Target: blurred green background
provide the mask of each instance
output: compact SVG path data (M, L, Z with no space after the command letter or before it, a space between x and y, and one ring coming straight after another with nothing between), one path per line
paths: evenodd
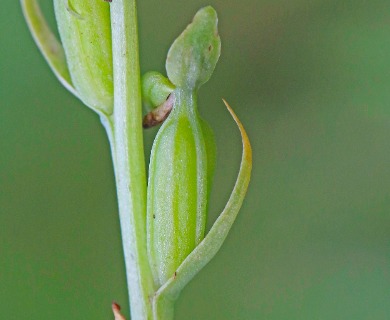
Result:
M177 304L176 319L289 319L390 319L390 2L386 0L262 0L156 1L139 1L142 71L163 71L167 48L201 6L211 3L219 12L222 55L213 78L200 92L200 111L214 128L219 149L217 170L211 205L210 224L224 206L234 183L239 164L241 148L238 131L221 102L221 96L229 101L247 128L254 150L254 170L249 192L239 217L222 250L183 292ZM38 52L22 17L17 0L2 3L0 14L1 51L0 56L0 319L111 320L110 302L116 300L128 311L113 175L107 140L97 117L61 87ZM145 132L147 156L156 130ZM41 1L53 26L52 3Z

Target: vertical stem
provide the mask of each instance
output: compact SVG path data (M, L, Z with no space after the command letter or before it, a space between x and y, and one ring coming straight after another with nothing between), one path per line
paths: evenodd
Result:
M154 291L153 282L147 257L146 242L146 180L142 128L140 76L136 0L114 0L111 5L111 19L113 54L114 87L113 140L111 147L112 148L115 170L122 237L130 302L132 320L147 320L152 319L152 310L151 301Z

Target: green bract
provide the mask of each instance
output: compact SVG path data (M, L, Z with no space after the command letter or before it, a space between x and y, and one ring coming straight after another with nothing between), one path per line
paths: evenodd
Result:
M67 63L73 84L83 102L91 108L102 112L106 114L111 114L113 109L113 78L111 37L110 18L110 11L109 4L103 1L91 0L54 0L55 11L57 23L62 43L65 51Z

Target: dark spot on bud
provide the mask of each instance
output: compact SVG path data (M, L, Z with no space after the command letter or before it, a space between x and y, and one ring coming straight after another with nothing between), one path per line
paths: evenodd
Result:
M210 45L208 48L209 52L210 51L212 50L212 46Z

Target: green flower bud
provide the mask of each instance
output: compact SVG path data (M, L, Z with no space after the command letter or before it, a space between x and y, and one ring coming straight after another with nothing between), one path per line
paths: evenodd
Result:
M113 110L113 77L112 54L110 19L110 11L109 4L103 1L89 0L54 0L55 13L59 32L65 52L67 62L73 85L82 101L94 110L107 114L111 114Z
M207 7L200 10L196 15L193 21L174 43L169 51L166 66L169 78L177 87L172 93L169 100L173 99L173 107L170 114L163 124L158 133L153 144L149 168L149 175L147 207L147 244L149 259L156 286L161 286L175 274L176 270L184 260L204 238L207 213L207 207L214 167L215 157L215 145L214 138L211 128L200 118L197 107L197 89L210 78L211 74L215 67L220 53L220 40L217 34L217 16L213 8Z
M155 71L151 71L143 75L142 80L142 93L143 101L147 108L150 110L164 103L175 88L175 86L165 77L161 74Z

